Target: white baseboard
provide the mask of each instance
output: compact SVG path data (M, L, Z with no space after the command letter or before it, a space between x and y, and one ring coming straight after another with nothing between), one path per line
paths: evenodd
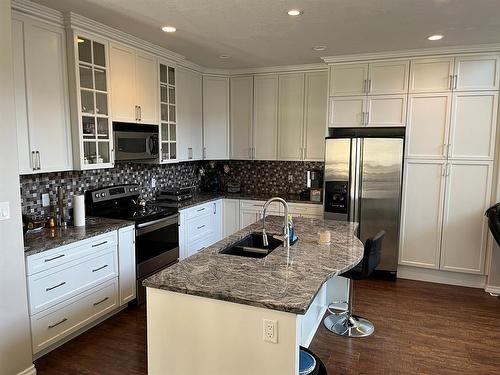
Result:
M36 369L34 365L31 365L30 367L18 373L17 375L36 375Z
M492 286L486 285L485 290L487 292L496 295L500 295L500 287L494 286Z
M486 276L482 275L470 274L447 271L429 269L400 265L398 267L397 276L398 278L429 282L453 285L478 288L484 288L486 284Z

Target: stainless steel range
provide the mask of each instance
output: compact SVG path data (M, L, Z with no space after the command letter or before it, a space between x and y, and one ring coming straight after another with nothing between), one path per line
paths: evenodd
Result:
M136 234L136 267L137 289L137 303L141 304L145 302L146 293L141 281L153 274L178 262L179 255L178 214L177 209L173 207L160 207L146 204L146 202L140 199L140 186L133 184L113 186L87 191L85 198L87 215L126 220L135 222Z

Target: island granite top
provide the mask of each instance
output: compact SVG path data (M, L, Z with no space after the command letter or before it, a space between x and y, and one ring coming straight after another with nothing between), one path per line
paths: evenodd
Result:
M290 249L290 255L288 259L286 248L280 246L264 258L260 259L242 257L233 255L219 254L221 250L234 243L248 234L263 229L260 221L245 228L188 258L144 280L143 286L232 302L298 314L305 314L322 285L327 280L356 266L362 259L364 246L355 235L357 223L307 218L294 218L295 231L299 239ZM283 217L269 216L266 219L266 232L271 233L280 233ZM318 242L318 233L321 229L331 231L331 244L321 246Z
M52 228L53 229L46 228L28 233L24 235L25 256L27 256L35 254L92 237L129 226L134 225L134 223L129 221L103 218L93 217L86 217L86 226L82 227Z

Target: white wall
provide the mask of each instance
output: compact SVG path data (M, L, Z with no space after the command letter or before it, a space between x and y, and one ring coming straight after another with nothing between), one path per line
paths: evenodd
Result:
M27 304L23 246L19 182L16 139L16 130L14 108L14 99L12 75L11 18L10 0L0 0L0 111L1 115L0 126L0 202L10 201L11 216L10 220L0 221L0 375L14 375L26 370L25 374L34 373L34 370L29 370L32 366L31 342Z

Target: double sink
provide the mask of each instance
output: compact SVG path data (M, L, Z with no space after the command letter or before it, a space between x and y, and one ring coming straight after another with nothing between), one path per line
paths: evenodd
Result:
M268 244L266 247L263 242L263 236L262 232L253 232L243 238L237 242L220 251L220 254L234 255L238 256L254 258L263 258L270 254L276 248L283 245L283 241L277 238L272 234L268 234Z

